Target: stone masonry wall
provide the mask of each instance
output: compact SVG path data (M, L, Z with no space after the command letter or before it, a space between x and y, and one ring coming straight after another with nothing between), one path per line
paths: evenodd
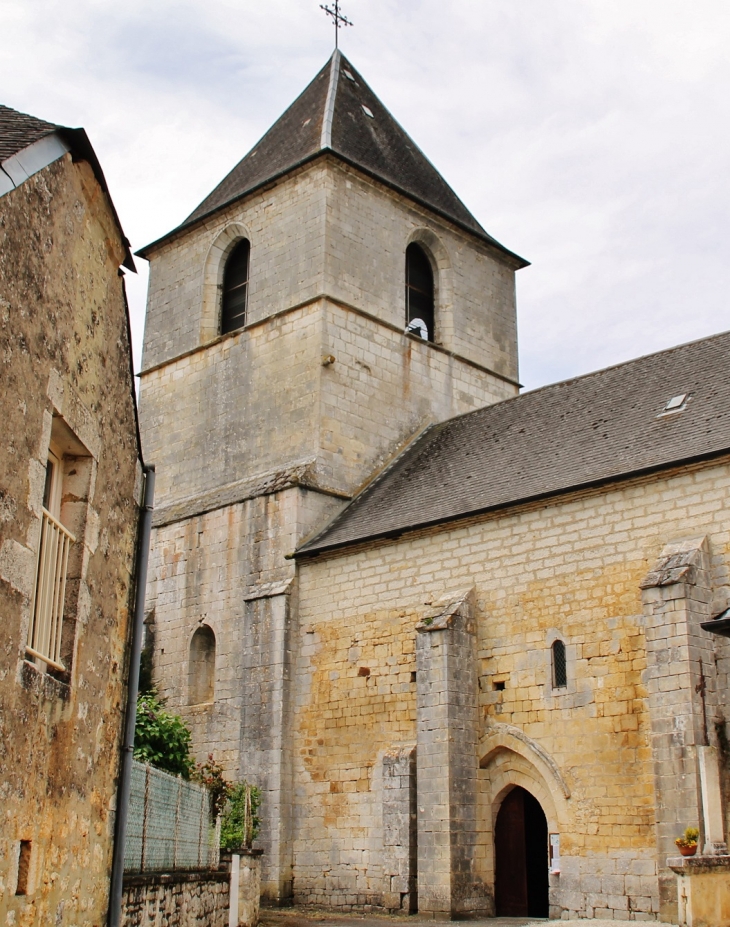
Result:
M294 594L294 562L285 560L283 554L295 548L297 541L325 517L332 497L296 488L290 488L154 528L151 547L146 620L153 625L155 642L154 683L172 709L180 713L191 727L196 758L202 762L212 753L232 780L246 779L263 789L262 819L263 883L267 897L289 892L291 875L289 828L289 748L285 736L288 729L285 684L289 671L290 602ZM213 630L216 640L213 699L203 704L192 704L189 682L189 649L193 634L202 624Z
M251 242L248 321L255 322L324 294L353 305L402 330L405 326L405 251L410 240L418 239L430 254L436 268L438 340L447 348L517 381L517 352L514 271L516 263L493 248L336 160L320 159L268 188L230 206L151 252L150 283L143 360L144 370L195 349L215 336L215 311L205 291L211 281L209 257L228 226L235 225Z
M657 837L660 865L660 894L664 907L675 916L676 876L661 860L676 855L674 840L688 826L700 826L702 848L707 840L702 819L703 798L700 784L698 751L717 744L715 727L719 696L716 684L714 637L700 628L700 623L710 619L713 595L708 538L699 537L668 544L642 583L647 653L646 681L652 721L652 743L657 801L660 812L657 816Z
M428 252L435 269L436 305L436 340L446 348L515 380L518 376L514 262L499 252L384 187L349 167L335 161L327 177L326 293L356 305L402 329L405 318L405 247L415 240Z
M418 910L445 917L492 914L493 900L491 890L481 882L477 802L478 778L477 755L477 689L475 644L476 630L472 589L436 605L416 628L417 702L417 780Z
M215 214L193 230L154 251L150 262L150 278L142 366L144 370L198 347L211 338L209 320L204 317L204 293L206 261L221 233L232 223L240 224L251 244L251 268L248 301L248 320L255 322L322 294L322 270L324 259L325 175L321 165L314 165L287 178L277 185Z
M383 901L385 907L414 914L417 909L417 791L416 750L412 745L388 751L383 758L383 867L386 889Z
M108 200L87 162L73 161L69 153L0 198L0 366L2 427L0 431L0 852L0 923L97 926L106 920L121 730L125 699L126 659L138 517L139 463L126 309L119 267L126 253ZM49 673L25 657L37 571L46 465L52 435L62 453L61 519L77 538L70 549L61 654L64 669ZM26 894L17 894L21 852L30 851Z
M551 875L551 915L653 919L660 914L658 866L664 862L656 843L657 798L655 793L645 631L640 584L668 541L701 535L708 537L713 595L726 596L730 530L725 516L730 467L721 461L578 494L348 552L301 561L299 573L300 625L295 639L294 726L294 896L298 901L349 906L385 905L383 856L381 756L398 746L416 743L414 630L442 595L474 584L479 686L478 807L486 884L494 877L493 822L503 797L514 784L528 788L543 805L550 832L560 834L561 875ZM557 636L566 643L568 686L552 688L550 648Z
M121 927L158 927L161 923L168 927L228 927L229 911L230 876L228 872L206 872L147 873L125 876L123 889Z
M394 453L399 446L425 425L514 395L514 386L414 338L324 299L250 328L141 377L140 411L145 457L157 465L157 504L162 507L222 486L295 465L310 464L317 483L348 494ZM323 366L323 358L334 357L334 361Z

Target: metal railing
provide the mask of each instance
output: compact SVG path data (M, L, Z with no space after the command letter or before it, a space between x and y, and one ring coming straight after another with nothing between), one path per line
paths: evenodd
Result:
M211 819L210 794L206 788L173 776L150 766L133 761L131 779L130 800L125 841L124 872L167 871L186 869L217 868L219 861L220 821Z
M65 670L60 657L64 603L69 551L76 538L45 509L43 509L31 627L26 651L31 656L60 671Z

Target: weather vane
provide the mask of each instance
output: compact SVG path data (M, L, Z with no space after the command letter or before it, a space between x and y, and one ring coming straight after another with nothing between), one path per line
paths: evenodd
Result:
M320 8L325 11L328 16L332 17L335 27L335 42L336 50L338 47L338 39L339 29L345 26L351 26L354 24L346 18L340 11L340 7L339 0L334 0L334 9L327 5L320 4Z

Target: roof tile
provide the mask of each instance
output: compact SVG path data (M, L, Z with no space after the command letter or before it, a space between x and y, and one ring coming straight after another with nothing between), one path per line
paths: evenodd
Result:
M510 252L485 231L431 163L396 121L356 70L338 50L304 91L254 147L188 217L179 227L152 244L158 244L201 219L322 154L329 152L487 241L524 265L525 261ZM139 252L144 256L152 245Z
M4 161L26 148L40 139L56 131L59 127L53 124L0 104L0 162Z
M321 533L300 548L300 553L313 553L558 493L665 467L685 461L730 451L730 333L724 333L527 393L431 427L365 489ZM684 393L689 397L680 412L664 412L671 398Z

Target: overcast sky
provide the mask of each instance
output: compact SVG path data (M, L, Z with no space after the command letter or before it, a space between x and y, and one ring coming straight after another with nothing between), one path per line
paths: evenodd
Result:
M384 103L426 153L490 234L533 263L517 277L522 382L530 388L730 328L730 101L730 1L721 0L344 0L343 10L356 24L342 33L340 45ZM333 31L316 0L4 0L0 9L0 102L56 123L85 127L103 166L121 221L135 249L175 227L241 158L310 81L331 54ZM137 364L139 368L147 265L139 259L139 275L128 277Z

